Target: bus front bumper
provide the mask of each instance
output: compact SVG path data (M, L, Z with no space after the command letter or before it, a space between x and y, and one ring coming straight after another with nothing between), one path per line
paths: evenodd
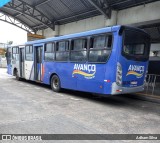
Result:
M119 94L124 94L133 93L140 92L144 90L144 85L136 87L123 87L119 86L114 82L112 85L112 93L110 94L114 95Z

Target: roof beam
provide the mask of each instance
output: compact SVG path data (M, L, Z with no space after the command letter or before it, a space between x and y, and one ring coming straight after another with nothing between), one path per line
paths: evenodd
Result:
M89 8L88 5L87 5L85 0L80 0L85 7L88 8Z
M43 5L49 2L51 0L44 0L44 1L34 6L37 7Z
M106 17L104 18L110 19L111 17L111 9L107 1L108 0L88 0L91 5L92 5L98 10Z
M79 19L78 17L85 16L83 15L94 13L92 12L97 12L99 10L95 9L94 10L86 11L88 12L78 14L73 16L67 17L60 19L56 20L55 23L56 24L58 24L60 22L61 24L61 21L65 21L70 22L71 19ZM72 20L74 21L76 20Z
M126 0L122 1L111 4L111 6L115 6L126 3L132 1L130 0Z
M4 21L5 22L13 25L17 27L22 29L23 30L27 31L29 33L35 32L31 27L27 26L27 24L18 20L19 19L16 19L5 12L1 12L0 15L0 21Z
M4 6L4 8L9 9L15 11L19 13L17 16L15 14L15 17L17 17L20 15L25 15L30 17L36 20L42 24L46 27L51 28L53 31L55 27L54 22L53 22L46 17L48 16L46 16L38 10L25 2L21 0L16 0L16 1L21 4L16 5L15 2L15 0L13 0L11 2Z

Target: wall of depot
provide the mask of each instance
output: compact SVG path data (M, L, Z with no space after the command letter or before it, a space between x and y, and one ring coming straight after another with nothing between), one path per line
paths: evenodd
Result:
M49 28L42 31L38 31L37 34L41 34L45 37L48 38L50 37L64 35L69 34L91 30L100 28L108 26L119 25L144 25L151 24L155 23L160 22L160 1L156 1L158 2L155 2L147 4L134 7L118 11L116 11L112 10L111 18L110 19L106 19L103 15L96 16L91 18L89 18L82 20L77 21L62 25L56 25L55 27L55 31L54 31Z

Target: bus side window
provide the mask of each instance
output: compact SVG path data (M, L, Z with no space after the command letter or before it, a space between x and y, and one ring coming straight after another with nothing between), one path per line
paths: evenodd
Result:
M54 61L54 43L47 43L45 46L45 61Z
M29 46L29 45L25 47L25 56L26 58L25 57L26 61L33 61L33 46Z
M69 55L69 41L59 41L61 42L57 42L56 45L56 61L68 61Z
M111 48L112 46L112 35L108 35L107 41L108 39L107 44L107 48Z
M19 47L13 47L12 50L12 59L18 61L19 59Z
M81 61L86 61L87 59L87 39L86 38L82 38L80 39L76 39L71 41L71 61L76 61L74 62Z
M12 49L12 59L15 60L16 58L16 54L15 56L16 52L16 48L14 46Z
M105 42L106 36L102 35L104 36L98 36L93 38L93 48L96 49L101 49L105 48Z
M89 58L89 62L106 62L111 52L112 40L112 35L99 35L97 36L91 37L90 40Z

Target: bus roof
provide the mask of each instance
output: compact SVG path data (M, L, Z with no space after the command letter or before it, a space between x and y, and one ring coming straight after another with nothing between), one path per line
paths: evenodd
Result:
M49 38L45 39L38 40L26 42L25 44L29 45L32 44L43 43L52 41L56 41L60 40L73 38L87 36L95 34L98 34L107 32L111 32L119 30L121 26L118 25L118 26L107 27L99 29L97 29L89 31L83 32L72 34L62 36Z
M20 47L25 45L25 43L20 43L22 44L16 44L8 45L8 48L12 47L16 47L19 46Z

